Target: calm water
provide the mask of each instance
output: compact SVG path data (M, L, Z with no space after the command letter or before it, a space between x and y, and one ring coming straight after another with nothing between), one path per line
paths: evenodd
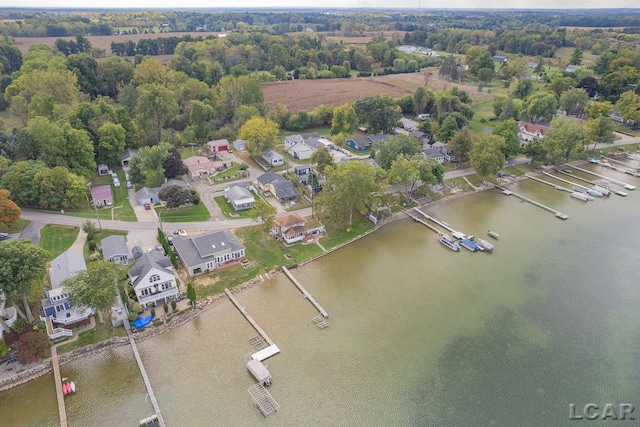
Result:
M637 215L640 204L640 189L623 198L617 196L585 204L538 183L524 180L512 189L568 214L570 219L563 222L547 212L493 190L424 209L466 233L484 237L488 227L501 233L494 254L452 253L439 244L434 233L411 220L394 223L348 247L293 272L330 314L330 327L321 331L312 324L317 311L286 278L280 277L238 295L238 299L281 349L281 353L266 361L275 381L269 390L282 408L266 420L254 407L246 389L255 382L244 367L244 355L253 351L247 340L257 334L226 298L191 323L138 345L168 426L339 425L466 426L552 426L577 425L568 420L569 403L634 403L640 412L640 311L640 288L636 279L640 237ZM77 381L80 392L66 399L70 426L132 425L152 411L130 349L124 347L64 365L61 374ZM52 375L0 394L0 415L12 425L56 425L57 415ZM640 180L605 170L605 174L639 186Z

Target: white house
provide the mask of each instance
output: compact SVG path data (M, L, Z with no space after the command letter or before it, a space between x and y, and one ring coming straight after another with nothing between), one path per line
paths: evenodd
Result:
M117 264L128 265L130 261L129 253L126 243L125 237L121 235L111 235L101 240L101 251L104 259Z
M518 123L519 131L518 135L523 142L529 142L538 140L544 138L549 127L544 126L522 121Z
M445 155L439 150L436 148L430 147L424 149L423 152L425 156L440 163L443 163L445 159Z
M228 202L234 207L235 211L250 209L254 207L255 203L255 199L251 193L248 189L242 186L235 186L225 189L225 196Z
M159 251L152 251L142 255L135 263L128 273L138 301L143 307L160 303L164 303L179 295L179 290L176 281L175 275L172 269L171 261Z
M230 231L217 231L193 236L174 236L173 241L174 247L180 259L187 269L188 273L190 277L208 272L219 268L224 265L229 264L234 265L245 258L245 248L235 236Z
M271 150L262 155L262 159L266 161L269 165L274 167L283 165L284 161L284 160L283 156L273 150Z

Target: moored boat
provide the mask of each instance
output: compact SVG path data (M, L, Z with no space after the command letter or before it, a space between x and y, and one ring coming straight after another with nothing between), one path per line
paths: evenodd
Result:
M490 229L489 229L487 234L491 237L495 239L497 239L499 238L499 234L496 232Z
M482 251L486 251L491 252L494 250L494 246L490 243L487 241L483 239L478 239L477 244L478 248Z
M587 189L587 194L598 197L603 197L603 194L600 192L596 190L592 189Z
M480 250L476 242L475 242L468 238L464 238L459 240L459 244L466 249L472 252L475 252Z
M454 251L457 252L461 249L458 243L452 238L443 233L439 233L439 240L441 244Z

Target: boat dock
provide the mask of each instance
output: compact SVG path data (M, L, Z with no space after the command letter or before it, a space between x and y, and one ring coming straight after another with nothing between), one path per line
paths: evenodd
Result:
M413 214L408 210L403 208L403 212L415 221L427 227L433 231L437 233L441 232L436 228L424 220Z
M324 319L328 318L328 314L320 305L315 299L301 284L290 272L285 266L281 266L283 271L303 294L304 298L310 301L323 317Z
M590 188L570 181L553 175L547 172L543 172L543 174L552 178L568 184L571 185L581 188L588 192L591 190L600 191L603 195L608 196L610 195L610 190L609 190L605 188L601 188L600 190L596 190L595 188Z
M496 184L496 188L500 189L504 195L510 196L512 195L517 198L524 201L539 207L552 213L557 217L563 220L569 219L569 216L554 209L521 195L512 191L508 190L501 186L497 185Z
M247 320L269 345L270 346L275 346L275 344L249 314L247 311L238 301L227 288L223 289L229 298L238 309L244 316Z
M626 189L630 190L634 190L636 187L618 180L602 175L596 173L579 167L568 164L565 165L573 169L605 179L608 181L624 187Z
M613 162L629 168L632 170L634 169L632 166L627 163L621 161L610 157L605 156L601 156L601 158L608 160L609 162Z
M51 347L51 361L53 369L54 375L54 380L56 391L59 414L60 422L61 427L67 427L67 422L66 409L64 401L64 396L62 388L62 384L56 345Z
M127 329L127 332L131 346L145 385L147 389L147 392L157 419L157 423L162 427L166 427L166 425L163 418L156 398L154 393L150 382L143 364L141 359L132 333L130 329Z
M572 178L579 181L588 183L589 184L599 186L603 186L612 192L618 195L625 197L627 196L627 193L622 191L610 189L607 185L609 181L603 184L601 180L600 183L595 181L591 181L587 179L574 175L568 173L558 169L555 172ZM545 173L550 176L556 179L560 179L554 175L549 175L551 174ZM577 184L572 184L584 188L586 188ZM571 181L566 181L569 182Z
M457 236L460 232L454 229L446 223L436 218L432 217L429 215L416 208L414 208L414 210L428 220L429 220L443 228L449 232L455 237L458 238Z
M639 176L637 171L632 169L622 168L618 166L611 164L611 162L615 162L623 165L629 167L629 165L627 164L611 158L603 156L601 156L602 158L607 160L607 162L602 162L602 160L599 164L622 173L624 173L637 177Z
M247 389L252 398L262 414L266 417L272 414L277 411L280 407L279 405L262 384L256 383Z
M550 186L555 188L556 190L563 191L571 193L573 192L572 190L552 183L538 178L533 176L529 174L524 175L530 179Z

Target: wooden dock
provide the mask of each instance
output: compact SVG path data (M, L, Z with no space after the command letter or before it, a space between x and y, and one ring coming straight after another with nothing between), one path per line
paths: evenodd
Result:
M452 234L456 239L458 235L462 235L465 233L462 233L454 229L448 224L443 221L442 221L423 212L417 208L414 208L414 210L428 220L438 225Z
M256 405L265 418L277 411L280 407L279 405L262 384L257 383L247 389L249 393L254 401Z
M528 198L512 191L508 190L503 187L496 185L496 188L501 189L502 193L509 196L512 195L515 197L548 211L552 213L557 217L563 220L569 219L569 216L543 204Z
M147 390L148 395L152 404L153 409L157 418L158 424L162 427L166 427L166 425L163 418L156 398L147 374L139 354L132 332L129 330L127 330L128 337L137 363Z
M629 164L613 158L605 156L600 156L600 157L605 159L609 161L609 162L613 162L629 168L632 170L635 169L630 165Z
M625 197L627 196L627 193L619 190L614 190L608 187L609 181L603 180L599 182L593 181L574 175L568 173L559 169L554 172L567 176L579 181L588 183L589 184L603 187L616 194ZM546 174L556 179L560 179L558 177L545 173ZM606 183L602 185L602 181L605 181ZM573 185L578 185L577 183Z
M629 190L633 190L637 187L634 186L618 180L602 175L596 173L579 167L568 164L566 164L566 166L576 170L602 178L608 181L624 187L624 188Z
M629 167L629 165L627 164L611 158L603 156L601 156L602 158L607 160L609 162L602 162L602 160L599 164L622 173L624 173L637 177L639 176L637 170L632 169L622 168L612 164L610 163L613 162L618 163L624 166Z
M51 361L53 369L54 375L54 380L56 391L59 414L60 422L61 427L67 427L67 422L66 409L64 401L64 395L62 389L62 384L56 345L51 347Z
M296 286L302 292L305 299L309 300L325 319L328 318L328 314L320 305L315 299L301 284L290 272L284 265L282 269L284 272Z
M226 287L224 290L228 297L254 328L263 338L270 346L276 345L275 344L249 314L247 311L238 301Z
M554 187L554 189L571 193L573 192L572 190L552 183L533 176L529 174L526 174L526 177L537 182Z
M413 214L408 210L403 208L403 212L415 221L427 227L433 231L437 233L441 232L436 228L424 220Z

